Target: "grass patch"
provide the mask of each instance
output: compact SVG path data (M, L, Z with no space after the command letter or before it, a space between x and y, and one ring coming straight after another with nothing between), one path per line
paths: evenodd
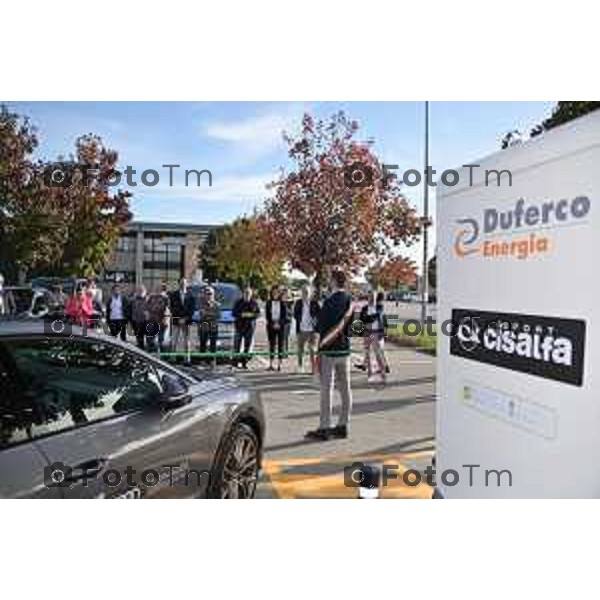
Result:
M437 337L435 327L433 329L434 335L429 335L426 330L422 331L420 335L408 335L404 332L402 324L388 327L386 339L395 344L406 347L411 347L429 354L436 355ZM410 332L414 331L414 326L410 326Z

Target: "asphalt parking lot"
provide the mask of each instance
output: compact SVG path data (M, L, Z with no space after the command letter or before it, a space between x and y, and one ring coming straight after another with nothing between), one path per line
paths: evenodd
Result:
M249 387L259 392L265 408L267 428L262 476L257 491L257 498L356 498L357 490L344 485L344 469L359 460L368 464L397 466L398 478L381 488L381 498L430 498L433 490L424 482L415 486L404 485L402 473L413 468L422 472L431 462L435 449L435 402L436 358L409 348L402 348L387 342L386 349L391 371L384 389L368 382L365 372L352 368L353 409L350 434L347 439L322 442L306 441L303 435L319 425L319 381L315 376L299 372L295 354L295 334L290 336L290 356L283 362L282 372L268 371L267 343L264 318L258 318L253 351L266 354L252 357L247 371L235 369L237 377ZM420 304L387 302L386 309L391 324L420 318ZM352 364L360 363L362 356L362 341L356 337L353 341ZM435 305L428 305L428 314L435 318ZM338 396L334 392L334 421ZM218 370L230 371L231 367L220 365Z
M431 496L432 489L424 482L417 486L404 485L401 474L408 469L423 470L431 461L435 448L435 358L412 350L388 345L388 359L392 371L385 389L377 389L360 370L353 368L352 381L354 405L349 439L314 442L303 439L305 432L317 426L319 415L319 382L313 375L298 373L295 357L289 357L281 372L266 371L267 361L260 356L252 360L250 372L240 372L239 377L250 387L259 391L265 407L267 422L263 475L257 493L258 498L356 498L357 489L344 486L344 468L357 461L373 464L398 465L398 479L388 481L388 485L382 488L382 497L397 498L426 498ZM266 348L262 324L258 323L255 351ZM361 359L358 353L353 355L353 364Z

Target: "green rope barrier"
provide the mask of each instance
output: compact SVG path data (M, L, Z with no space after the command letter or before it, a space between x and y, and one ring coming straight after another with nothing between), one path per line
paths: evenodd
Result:
M177 357L181 356L185 357L206 358L240 358L258 356L272 356L276 358L280 356L283 358L293 357L297 357L297 352L290 351L284 352L280 354L267 351L240 352L226 351L217 352L181 351L160 352L160 357ZM350 353L363 354L363 351L353 350L348 351L323 351L315 352L314 355L325 356L340 356L349 355ZM310 352L305 352L306 357L310 355Z
M194 350L187 351L183 350L171 351L160 352L160 357L181 357L208 358L248 358L256 356L261 356L277 358L281 356L282 358L297 357L297 351L293 350L284 351L280 355L276 352L272 353L267 350L263 351L241 352L230 351L202 352ZM343 356L353 354L364 355L365 349L351 349L347 351L315 351L314 356ZM385 349L385 353L406 351L408 349L418 349L418 347L409 346L411 347L393 347ZM310 356L310 352L304 351L305 356Z

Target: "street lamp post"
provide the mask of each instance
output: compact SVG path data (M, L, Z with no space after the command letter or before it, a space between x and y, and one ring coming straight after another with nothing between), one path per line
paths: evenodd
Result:
M427 267L428 247L428 228L430 224L429 217L429 193L428 178L424 177L424 184L423 207L423 215L421 219L423 242L422 273L421 282L421 320L422 328L424 328L427 315L428 289L428 271ZM425 131L424 172L428 168L429 156L429 102L425 101Z

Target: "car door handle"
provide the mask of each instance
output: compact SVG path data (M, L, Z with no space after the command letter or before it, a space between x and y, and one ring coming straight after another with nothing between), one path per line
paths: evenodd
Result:
M108 460L104 458L96 458L81 463L75 466L69 471L65 472L65 481L72 482L77 482L85 479L97 477L105 468Z

